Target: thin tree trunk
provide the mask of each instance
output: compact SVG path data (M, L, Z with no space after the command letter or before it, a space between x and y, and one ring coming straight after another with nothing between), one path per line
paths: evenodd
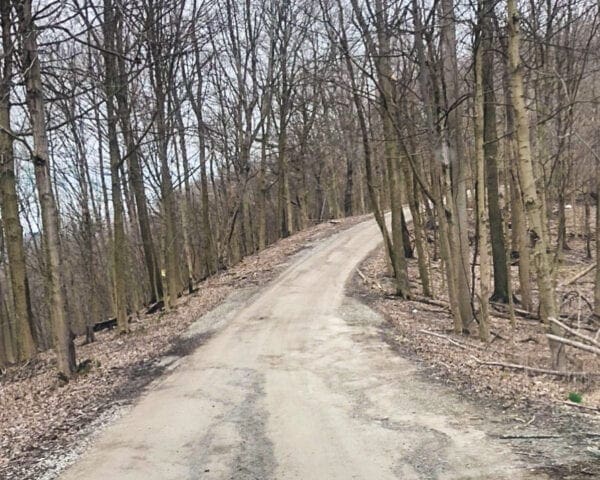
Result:
M167 297L165 304L168 308L173 308L181 291L179 264L179 250L177 230L177 214L174 196L174 192L168 158L168 142L166 112L166 93L168 85L168 81L172 76L174 59L169 57L166 61L164 56L167 46L158 41L161 36L165 36L167 28L163 23L166 17L161 16L163 6L161 2L150 1L147 7L147 20L149 27L147 37L149 48L153 61L151 77L155 100L155 107L156 115L155 119L157 152L160 168L160 184L161 202L164 231L164 243L165 269Z
M202 115L199 116L199 150L201 199L201 220L203 239L203 245L205 249L204 256L208 275L214 273L218 270L218 264L217 253L210 220L209 192L206 163L206 154L205 133Z
M117 64L119 80L119 85L115 92L119 121L125 145L127 149L127 161L130 185L133 191L144 256L145 265L150 287L148 302L153 303L163 298L163 288L159 263L151 228L148 206L144 184L142 167L138 153L138 147L133 133L128 89L129 81L127 70L123 56L124 52L123 40L121 35L116 35L116 47L121 55L117 55Z
M433 92L434 83L431 75L430 64L427 60L423 38L423 28L420 15L420 8L417 0L412 1L415 32L415 45L420 67L418 78L421 94L424 99L428 132L430 141L426 143L427 155L431 162L431 174L432 195L435 205L435 216L438 229L439 243L440 254L444 267L449 301L452 313L455 333L461 334L463 330L463 321L458 299L456 262L453 258L453 253L450 236L452 219L452 209L447 209L444 203L444 197L442 185L447 183L443 172L444 168L434 150L433 144L441 145L443 140L436 128L436 121L434 112L435 96ZM446 195L447 199L451 201L451 195Z
M474 100L475 114L475 146L477 173L477 188L476 192L477 198L478 242L479 258L480 262L479 303L480 307L478 323L480 339L485 342L489 342L489 304L490 262L488 250L488 216L486 210L486 188L485 128L484 83L483 79L484 71L484 51L485 45L482 41L481 36L485 36L487 27L482 19L485 14L482 10L485 4L479 2L480 15L479 24L481 28L478 39L476 39L475 64L475 96Z
M294 230L293 221L293 211L290 196L287 151L287 144L286 110L282 108L282 112L280 115L279 126L280 130L278 136L278 180L279 184L278 197L278 208L280 220L280 237L285 238L292 234Z
M561 332L550 319L558 319L559 313L554 286L552 282L550 259L547 252L548 242L543 225L546 220L543 212L541 200L537 193L530 146L529 133L529 124L524 99L522 72L522 66L519 54L520 32L520 17L516 5L516 0L507 0L508 30L508 57L510 73L512 100L516 123L516 134L518 149L518 157L519 180L524 200L525 208L530 224L530 238L533 244L534 260L536 270L540 301L540 311L541 317L549 330L559 336ZM562 371L566 369L566 358L564 346L557 342L549 340L553 368Z
M473 318L469 280L470 265L469 258L468 224L466 190L467 161L462 138L462 131L460 109L458 102L460 96L457 51L455 9L454 0L441 0L442 23L441 29L442 65L444 81L446 88L446 108L450 108L447 123L447 149L444 149L447 157L451 175L451 192L452 202L449 209L452 214L452 220L449 231L452 250L452 258L456 265L456 275L457 299L463 326L463 330L467 330Z
M491 17L493 13L494 0L484 0L482 7L482 34L481 44L483 60L482 75L484 106L483 118L484 126L484 150L486 173L486 181L488 205L488 214L491 237L493 267L494 289L490 300L497 302L508 303L509 280L504 232L504 225L500 206L498 184L498 140L496 130L496 98L494 88L494 65L493 32Z
M361 136L365 166L365 173L368 192L372 210L376 221L384 239L384 244L388 259L393 255L393 246L380 205L374 183L375 179L374 171L372 161L372 153L367 124L360 94L354 72L354 66L351 59L348 41L344 27L343 12L340 1L338 0L338 22L340 30L339 42L350 79L352 97L356 110Z
M269 117L262 128L263 132L262 134L261 153L258 178L258 245L259 251L263 250L267 244L267 217L266 213L267 193L266 177L267 169L267 147L269 136L270 122Z
M173 105L175 121L179 135L179 140L183 170L184 200L181 206L181 224L183 240L183 248L185 256L187 273L187 286L189 294L193 293L194 275L193 251L191 243L191 234L192 230L191 221L191 214L192 197L190 183L190 176L189 165L183 118L181 111L181 104L175 89L173 89Z
M70 123L71 129L77 152L75 161L78 181L81 194L80 206L81 212L82 245L86 284L84 288L84 293L89 298L89 302L85 302L79 310L82 318L81 325L86 329L86 343L92 343L95 339L93 325L100 317L100 311L98 297L94 290L96 265L94 251L92 216L89 206L90 188L88 181L88 169L85 148L82 141L82 135L75 120L75 98L68 99L70 104L66 112L69 118L73 119Z
M115 304L115 314L117 321L117 326L120 333L125 333L129 331L126 303L126 279L127 275L126 264L126 240L124 226L124 214L120 176L121 158L118 142L117 131L117 117L114 104L115 94L119 87L116 66L116 60L113 53L115 46L115 25L117 21L116 10L111 0L104 0L104 21L103 25L105 48L103 53L105 65L105 84L108 142L110 163L113 218L112 265L113 273L113 288Z
M596 251L595 251L597 266L595 272L594 306L594 314L598 317L600 317L600 247L600 165L596 163L596 206L595 229L595 241ZM589 222L587 218L585 222Z
M347 217L354 215L353 200L353 187L354 183L353 160L353 156L349 153L346 157L346 178L344 193L344 215Z
M424 229L420 210L415 190L415 187L409 166L406 162L403 162L404 168L404 178L406 183L408 203L411 214L415 241L415 247L417 251L417 259L420 279L422 286L423 295L426 297L432 297L431 284L429 274L427 249L424 237Z

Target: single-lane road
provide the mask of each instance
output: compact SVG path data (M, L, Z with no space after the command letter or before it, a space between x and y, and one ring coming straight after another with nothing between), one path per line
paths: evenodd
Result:
M181 360L173 372L156 382L126 415L101 433L94 446L59 478L66 480L302 479L306 480L353 479L514 479L531 477L509 450L470 424L487 414L464 402L446 389L428 383L417 376L415 364L401 358L379 337L380 318L368 308L344 295L344 284L358 263L380 244L381 236L374 221L367 221L333 236L301 254L287 270L235 312L230 321L193 354Z

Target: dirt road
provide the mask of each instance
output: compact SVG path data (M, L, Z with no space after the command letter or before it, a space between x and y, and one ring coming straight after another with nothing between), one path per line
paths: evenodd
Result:
M207 341L192 354L178 362L172 372L154 385L129 413L104 431L93 446L60 479L69 480L306 479L505 479L531 478L510 451L470 424L480 425L485 414L443 389L418 378L415 365L399 357L382 339L378 327L383 321L366 307L344 295L344 285L356 265L381 241L375 222L368 221L340 233L301 254L283 274L252 297L199 322L195 332Z

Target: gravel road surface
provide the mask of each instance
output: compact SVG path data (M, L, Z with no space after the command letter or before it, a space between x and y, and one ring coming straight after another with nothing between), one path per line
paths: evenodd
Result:
M402 358L381 338L380 328L383 320L365 306L345 295L345 284L355 268L382 240L374 221L367 221L344 231L301 253L278 278L242 301L235 302L200 321L190 335L202 335L205 343L190 355L173 362L172 371L153 384L130 411L100 434L92 446L59 478L69 480L301 479L305 480L354 479L495 479L544 478L530 475L510 449L485 433L488 410L480 410L441 386L430 384L419 375L416 365Z

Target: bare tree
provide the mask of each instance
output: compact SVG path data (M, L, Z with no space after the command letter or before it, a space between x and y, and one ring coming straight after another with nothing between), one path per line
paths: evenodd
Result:
M25 80L27 106L29 111L33 140L33 149L31 153L31 159L34 165L36 183L40 205L43 226L48 288L50 296L50 314L53 326L54 344L57 354L59 371L68 379L75 370L75 352L72 334L66 314L66 302L64 294L64 285L59 230L59 218L50 173L50 162L44 105L40 62L38 54L37 35L33 17L31 0L26 0L15 5L19 20L19 36L22 51L21 72Z

